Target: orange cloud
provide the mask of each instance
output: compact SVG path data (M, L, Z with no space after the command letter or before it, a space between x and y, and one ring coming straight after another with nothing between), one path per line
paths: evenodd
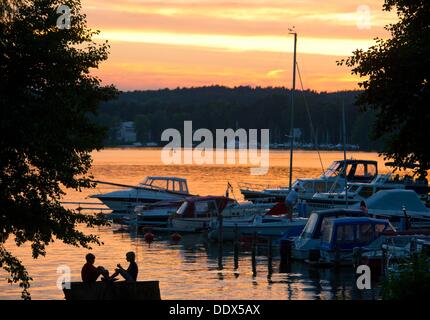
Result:
M335 62L358 48L366 49L373 44L373 38L388 36L382 26L394 20L393 14L380 11L384 0L373 1L367 5L368 15L363 17L362 0L341 1L293 0L157 0L83 0L83 8L91 28L101 30L98 40L108 39L112 45L110 59L94 72L106 83L113 83L123 90L165 87L191 86L217 84L223 85L290 86L292 38L288 33L288 28L294 25L299 35L298 52L306 87L317 90L357 89L357 79L351 76L348 69L338 67ZM370 24L364 28L359 27L363 20Z

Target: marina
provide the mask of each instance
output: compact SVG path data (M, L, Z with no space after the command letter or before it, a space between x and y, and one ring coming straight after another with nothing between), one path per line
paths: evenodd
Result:
M101 237L102 246L93 246L92 252L97 258L96 264L111 270L127 251L135 251L140 271L138 281L159 281L161 299L377 299L379 291L378 279L374 279L374 288L365 292L358 290L355 285L355 274L352 267L336 270L316 267L302 261L292 261L285 266L280 240L286 229L276 232L264 232L260 229L251 229L236 237L234 228L247 219L251 223L251 218L230 217L236 219L236 225L226 217L224 221L226 238L224 243L208 238L208 232L180 232L181 228L145 227L132 223L135 209L126 213L111 214L110 219L117 218L121 222L91 230L81 226L88 233L92 231ZM230 185L227 191L233 202L244 203L234 181L262 179L248 175L247 166L233 165L220 167L215 165L204 167L191 165L175 166L161 165L156 161L161 149L134 149L107 149L94 154L93 173L96 179L103 181L114 181L119 184L128 186L138 182L144 176L180 176L187 180L191 193L202 195L204 199L214 199L225 200L226 186ZM32 294L35 299L64 299L63 291L57 288L58 266L67 265L71 270L71 282L80 280L80 269L88 250L70 247L64 252L65 245L55 242L49 246L46 256L33 261L24 247L12 249L23 257L33 275ZM105 206L97 203L91 194L111 192L119 187L100 183L96 189L68 193L64 199L66 204L83 209L94 205L93 213L106 215ZM297 162L293 174L293 178L318 176L320 171L316 153L309 151L295 151ZM271 168L265 179L281 184L288 181L288 168L285 164L288 157L287 151L275 150L270 153ZM278 219L289 221L284 212L265 216L263 212L269 212L275 203L256 204L261 208L260 218L272 219L273 224ZM19 287L0 283L0 298L19 297ZM370 159L377 162L382 173L385 169L383 160L373 153L351 153L351 157ZM324 152L323 157L329 161L340 158L340 152ZM181 206L177 201L166 202L166 207L173 211ZM298 237L308 218L294 217L304 221L294 235ZM382 214L376 203L373 209ZM127 224L120 218L128 215ZM228 234L229 223L233 231ZM213 221L218 221L216 213ZM218 195L209 197L203 195ZM206 219L207 224L212 219Z

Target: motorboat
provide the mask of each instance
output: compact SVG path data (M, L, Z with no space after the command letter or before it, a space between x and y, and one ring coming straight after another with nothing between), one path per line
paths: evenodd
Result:
M310 215L305 227L299 236L291 238L291 235L285 235L281 240L281 242L286 241L291 241L291 258L298 260L304 260L309 259L314 260L319 258L319 254L322 230L326 223L326 221L345 217L363 217L368 216L367 213L361 210L343 209L328 209L330 210L325 210L314 212Z
M227 207L235 203L235 200L221 196L199 196L187 198L173 215L169 221L168 226L176 230L179 230L185 232L198 232L206 230L212 217L216 217Z
M420 183L415 184L401 180L393 179L393 174L389 173L387 174L378 175L375 179L369 183L349 183L345 190L338 192L318 192L313 195L312 198L307 200L306 203L308 210L319 210L340 207L345 207L358 204L362 201L366 201L375 194L383 190L410 190L416 194L423 203L427 202L428 194L426 193L422 194L415 192L423 190Z
M168 225L175 230L194 232L206 231L212 219L217 219L221 215L225 221L232 219L235 221L248 221L256 216L275 213L286 213L287 209L284 203L276 204L259 204L247 203L243 204L239 203L235 200L221 196L199 196L186 199L174 214L170 217Z
M294 259L303 260L307 259L314 260L319 259L319 252L322 230L326 220L344 217L358 217L363 216L382 219L388 219L398 232L403 232L430 228L430 211L420 200L418 196L414 191L410 190L392 189L394 190L381 190L371 197L366 202L367 208L364 212L358 204L350 206L349 209L341 208L335 208L316 211L312 212L304 229L300 236L293 238L286 236L281 239L281 248L284 245L286 249L280 249L285 255L289 255Z
M315 193L322 192L336 192L345 189L345 181L350 182L362 182L364 183L372 181L378 174L378 166L376 161L368 160L361 160L349 159L334 161L324 173L319 178L302 178L298 179L293 183L292 188L299 187L299 199L304 200L308 200L312 198ZM260 185L244 183L239 183L240 190L246 200L256 202L269 201L284 201L289 192L289 187L266 188ZM346 171L346 179L344 173Z
M222 222L222 228L221 232L223 241L228 241L235 240L236 237L249 236L255 235L259 237L265 237L269 236L273 238L280 238L287 233L291 236L296 236L301 232L306 224L307 220L306 218L299 218L295 217L291 220L285 215L276 215L266 214L253 217L247 220L228 219ZM209 227L208 238L214 241L219 241L220 237L220 222L214 219Z
M175 177L153 176L149 176L136 186L126 185L108 182L97 181L97 183L111 185L121 187L126 189L100 194L91 195L90 198L95 198L100 200L104 204L112 210L118 212L132 212L137 205L144 204L153 203L161 201L173 201L183 199L190 196L186 179Z
M169 201L162 201L154 203L142 205L139 205L134 208L135 219L139 225L147 225L162 226L167 224L168 220L177 210L181 206L185 199L179 199L181 200Z
M366 264L375 269L385 272L388 270L395 271L398 267L399 263L403 262L411 257L415 254L425 255L430 258L430 230L427 229L408 233L403 232L394 234L383 235L368 246L357 249L354 254L355 256L356 264Z
M186 200L181 200L177 201L164 201L152 204L137 206L134 211L137 216L135 218L140 226L144 225L149 226L167 226L169 219L173 217L178 209L183 203ZM276 205L272 203L262 203L242 202L230 201L227 206L223 211L223 215L227 217L236 217L251 216L263 214ZM281 208L277 207L278 212L285 213L287 209L286 207Z
M404 220L408 220L411 229L420 229L430 227L430 209L424 205L416 191L403 189L393 189L391 190L381 190L366 200L367 211L370 216L377 218L387 218L395 225L398 230L404 230L407 226L403 226ZM350 207L359 209L359 204L356 204Z
M388 220L378 219L367 217L347 217L335 219L326 220L322 229L320 248L320 257L318 263L326 264L345 265L352 265L354 262L354 249L368 246L377 239L383 235L386 231L395 231L395 229Z

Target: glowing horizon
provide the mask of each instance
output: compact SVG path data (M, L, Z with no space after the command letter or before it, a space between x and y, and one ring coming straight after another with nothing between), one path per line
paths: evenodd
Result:
M315 0L169 0L165 1L147 0L83 0L82 11L86 14L89 26L102 32L94 39L100 41L108 40L111 46L111 55L94 74L101 78L104 84L112 83L122 90L137 90L215 85L221 85L231 87L244 85L253 86L289 87L291 83L293 40L287 28L294 26L298 34L298 60L302 73L305 89L320 91L329 91L358 89L358 78L352 76L347 67L338 67L336 61L347 57L356 49L366 49L373 44L375 37L384 38L388 35L383 26L394 21L393 13L382 12L382 0L372 4L357 0L346 1L334 0L324 4Z

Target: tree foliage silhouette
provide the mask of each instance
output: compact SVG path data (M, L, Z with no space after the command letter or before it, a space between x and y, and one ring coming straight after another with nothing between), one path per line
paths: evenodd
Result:
M90 179L91 151L101 148L105 130L95 125L88 116L95 113L101 101L106 101L118 94L114 86L102 86L100 80L90 74L90 69L95 68L108 57L108 43L97 44L91 38L98 33L87 28L85 15L80 13L81 5L79 0L14 0L2 2L0 8L0 197L0 266L10 274L9 282L19 282L23 289L22 298L29 298L30 275L17 257L8 249L10 242L19 246L30 241L33 259L46 254L46 247L56 238L67 244L89 248L92 243L100 244L99 238L92 234L87 235L78 230L77 226L82 223L91 226L103 224L97 218L63 208L60 201L67 188L78 190L94 186ZM61 30L56 26L59 15L55 12L59 6L64 4L71 8L71 28Z
M406 168L408 163L418 164L416 171L421 177L425 177L430 167L430 153L428 147L430 136L428 128L430 121L430 114L429 110L430 98L430 2L426 0L385 0L383 8L386 11L396 10L399 21L385 27L391 34L391 38L385 40L376 38L376 44L367 50L356 50L350 58L338 62L352 68L352 73L364 78L359 84L363 91L358 97L357 104L365 109L370 107L376 111L376 120L374 128L374 138L387 133L387 141L383 154L388 158L393 159L398 168Z

